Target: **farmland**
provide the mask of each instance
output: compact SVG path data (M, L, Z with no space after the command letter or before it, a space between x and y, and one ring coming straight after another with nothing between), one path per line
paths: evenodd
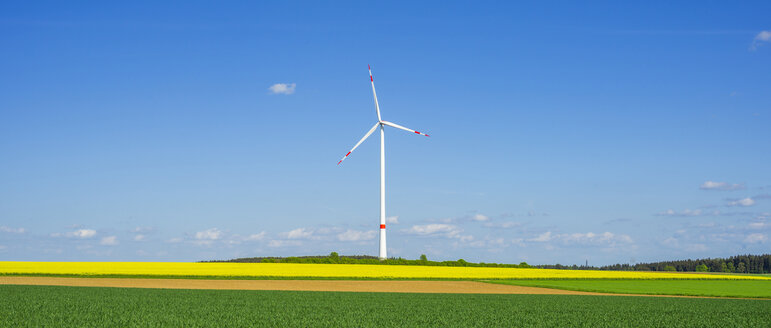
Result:
M287 279L277 280L254 279L246 280L218 279L181 279L133 278L37 277L13 276L0 276L0 285L22 285L100 287L145 288L179 289L242 290L276 290L299 291L379 292L426 293L463 293L486 294L549 294L572 295L598 295L595 293L546 288L518 286L507 284L493 284L475 281L457 280L320 280L291 280Z
M691 299L608 296L436 294L263 291L205 290L172 290L117 288L20 286L2 285L0 289L0 325L11 327L54 326L221 326L274 326L399 327L410 326L477 327L500 326L594 326L617 327L662 326L678 327L721 326L766 327L771 320L771 302L755 300Z
M301 278L324 279L340 278L345 279L710 279L771 280L769 277L742 275L724 275L660 272L569 270L522 268L470 267L456 267L338 264L253 263L192 263L170 262L0 262L0 275L48 275L71 276L128 277L190 277L207 278L216 277L229 279L240 278Z
M724 326L764 327L771 319L771 300L671 298L589 294L588 292L771 298L771 278L760 275L740 275L618 271L558 270L527 268L463 267L336 264L254 263L28 262L0 262L0 327L65 326L238 326L369 327L438 326L446 327L529 326L589 326L612 327L665 326L677 327Z
M589 279L587 280L499 280L494 282L498 283L525 286L563 289L568 290L609 293L660 295L677 295L725 297L771 298L771 281L751 280L612 280L608 279L604 280Z

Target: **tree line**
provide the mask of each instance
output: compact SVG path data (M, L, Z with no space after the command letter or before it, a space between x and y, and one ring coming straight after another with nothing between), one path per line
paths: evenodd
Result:
M530 266L525 261L518 264L488 263L483 262L475 263L461 259L454 261L431 261L423 254L419 259L413 260L401 258L390 258L382 260L374 256L362 255L340 256L335 251L326 256L272 257L254 257L225 260L203 261L201 262L266 263L298 263L321 264L362 264L395 265L453 266L476 267L541 268L554 269L593 270L635 271L707 272L746 273L771 273L771 254L755 255L739 255L726 258L689 259L683 260L630 264L617 264L599 267L583 265L563 265L559 264Z
M760 274L767 273L771 273L771 254L765 254L761 255L739 255L726 258L689 259L685 260L655 262L649 263L640 263L632 265L628 264L618 264L600 267L601 270L652 271L702 272L752 273Z
M413 265L436 266L453 266L476 267L496 267L525 268L530 267L525 261L519 264L481 263L468 262L462 259L454 261L430 261L425 254L422 254L419 259L414 260L410 260L399 257L380 260L378 257L365 255L341 256L334 252L326 256L310 256L288 257L258 257L240 258L228 260L201 261L204 262L222 262L245 263L297 263L320 264L366 264L389 265Z

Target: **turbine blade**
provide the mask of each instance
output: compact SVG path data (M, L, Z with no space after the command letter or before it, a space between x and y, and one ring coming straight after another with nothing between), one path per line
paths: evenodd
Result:
M361 143L371 135L380 124L380 122L377 122L358 142L337 164L338 165L350 155Z
M371 68L368 64L369 75L370 74L372 88L374 100L375 103L378 120L378 121L382 121L377 98L375 89L373 76L372 75Z
M381 121L383 124L396 128L411 132L429 137L429 135L401 126L391 122L385 121Z

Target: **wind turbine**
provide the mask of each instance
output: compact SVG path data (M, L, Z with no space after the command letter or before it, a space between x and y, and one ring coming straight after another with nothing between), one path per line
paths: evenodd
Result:
M379 259L383 260L387 259L386 240L385 190L385 154L384 131L384 127L388 126L403 130L428 137L429 135L404 127L394 123L382 120L380 112L373 79L370 66L368 66L378 121L372 127L337 164L341 163L365 140L380 126L380 137L381 141L380 146L380 232Z

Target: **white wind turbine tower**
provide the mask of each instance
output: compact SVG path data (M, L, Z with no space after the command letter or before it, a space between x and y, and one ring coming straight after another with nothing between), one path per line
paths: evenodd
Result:
M380 148L380 233L379 258L382 260L387 258L386 243L386 232L385 197L385 165L384 126L389 126L428 137L428 135L387 121L382 120L375 90L374 81L372 76L371 69L368 64L373 94L378 121L374 125L364 136L338 163L338 166L344 160L365 140L374 132L376 128L380 127L380 135L381 139Z

